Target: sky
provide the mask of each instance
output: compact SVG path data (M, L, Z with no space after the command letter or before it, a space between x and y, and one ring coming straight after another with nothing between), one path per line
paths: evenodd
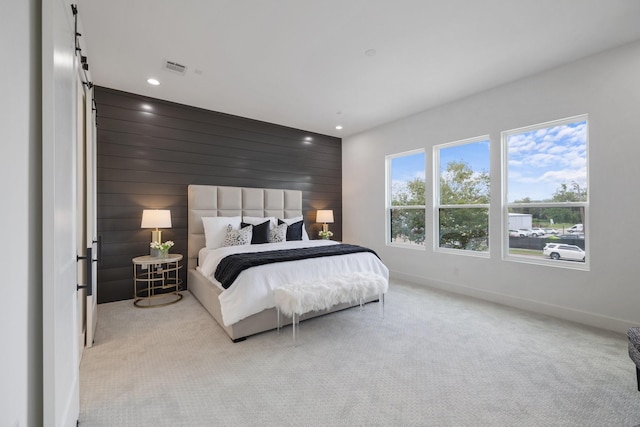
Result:
M406 190L406 183L417 178L425 179L425 152L393 158L391 164L392 193L390 197L395 198L397 194Z
M442 172L446 170L447 164L453 161L462 161L468 165L474 172L479 173L484 171L488 173L490 161L489 140L474 143L446 146L440 150L440 168ZM400 189L404 187L404 183L418 177L425 179L425 152L413 155L398 157L392 160L392 184L394 189Z
M453 161L462 162L466 163L475 173L485 172L490 173L490 144L489 140L444 147L440 149L440 169L441 173L445 171L449 163Z
M440 150L441 169L446 169L446 165L452 161L463 161L469 165L475 172L489 171L489 140L481 142L447 147ZM404 182L409 181L417 177L425 179L425 153L399 157L392 159L392 180L395 182Z
M587 121L583 120L576 122L508 135L507 143L508 177L507 181L508 203L528 197L533 201L549 200L563 182L570 187L576 182L582 190L587 189ZM450 161L462 161L468 164L474 172L490 171L489 140L475 143L446 146L440 150L440 168L443 172ZM402 188L404 183L418 177L425 179L425 152L413 155L398 157L392 160L391 176L394 188Z
M393 158L391 172L392 178L392 182L405 182L410 181L418 177L424 179L425 177L425 152Z
M508 201L511 202L528 197L533 201L549 200L563 182L570 186L575 182L584 190L587 185L587 125L586 121L572 123L515 134L509 136L507 146L508 174Z

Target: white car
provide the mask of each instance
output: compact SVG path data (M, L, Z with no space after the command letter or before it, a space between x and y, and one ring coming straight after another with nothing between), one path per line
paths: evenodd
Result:
M559 231L553 228L549 228L544 230L546 234L550 234L555 235L559 234Z
M567 230L568 233L584 233L584 229L583 224L576 224L574 225L568 229Z
M520 237L520 234L518 230L509 229L509 237Z
M533 228L531 229L532 233L532 236L536 237L545 235L545 230L541 228Z
M530 237L533 235L533 231L530 229L519 229L517 230L518 232L520 237Z
M571 245L559 243L547 243L543 250L543 255L547 256L555 260L563 259L580 261L585 262L585 251L581 248L575 245Z

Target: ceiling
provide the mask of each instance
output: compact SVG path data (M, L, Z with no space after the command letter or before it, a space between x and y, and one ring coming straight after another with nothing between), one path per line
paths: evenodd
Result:
M346 137L417 112L477 93L640 38L640 0L217 0L78 0L78 12L93 83L101 86L338 137ZM162 69L166 59L187 66L184 76ZM154 76L161 84L151 87L146 80Z

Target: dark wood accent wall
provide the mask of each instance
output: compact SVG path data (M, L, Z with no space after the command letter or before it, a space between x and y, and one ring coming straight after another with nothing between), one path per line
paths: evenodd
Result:
M175 245L171 252L187 255L187 185L194 184L288 189L302 190L305 221L310 238L316 238L321 226L315 223L315 210L320 209L333 209L336 222L330 226L335 239L341 240L342 188L341 139L258 121L169 102L97 86L95 92L97 111L97 204L98 233L101 239L101 260L98 267L98 303L133 298L132 258L149 252L151 230L140 228L142 209L171 209L172 228L163 230L162 240L173 240ZM181 273L184 283L186 276L184 269Z

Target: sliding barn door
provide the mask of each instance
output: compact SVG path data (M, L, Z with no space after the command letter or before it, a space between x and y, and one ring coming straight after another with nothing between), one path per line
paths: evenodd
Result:
M42 218L42 264L43 366L42 370L43 392L43 426L75 427L79 414L79 362L77 309L76 182L77 177L76 146L76 85L74 32L73 19L70 4L67 0L42 1Z
M77 323L79 360L81 360L85 344L85 339L87 331L86 322L86 301L89 285L87 278L88 269L91 268L87 256L91 251L87 251L86 240L86 175L85 154L86 148L85 135L85 102L86 98L80 74L77 79L76 87L77 99L77 133L76 172L77 176L76 183L76 230L77 266L78 292L77 293Z

